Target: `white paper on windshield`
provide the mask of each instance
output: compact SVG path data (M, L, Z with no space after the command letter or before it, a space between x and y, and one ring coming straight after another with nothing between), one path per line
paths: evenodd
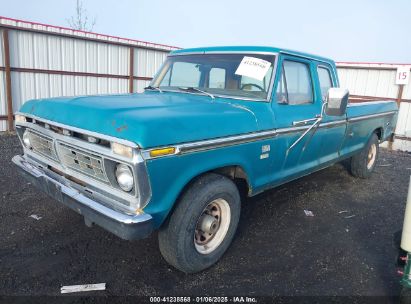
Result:
M271 65L271 63L265 60L259 58L244 56L235 73L237 75L245 76L253 78L262 81L269 69Z

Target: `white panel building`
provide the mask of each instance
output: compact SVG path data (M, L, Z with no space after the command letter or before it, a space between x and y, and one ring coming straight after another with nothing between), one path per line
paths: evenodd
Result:
M359 101L376 100L396 100L400 108L396 131L395 131L399 144L401 141L409 141L400 145L407 146L405 150L409 150L411 145L411 80L408 80L407 84L401 85L396 84L397 68L404 68L410 71L411 64L398 64L376 63L356 63L338 62L337 66L340 82L340 86L349 89L350 95Z
M0 132L13 128L12 114L28 99L63 96L141 92L148 84L170 51L179 48L170 46L111 36L7 18L0 16ZM395 84L397 67L411 67L411 65L375 63L355 63L339 62L337 66L341 86L349 89L351 95L359 101L382 99L396 100L400 105L400 111L396 134L398 138L411 139L411 83L401 86Z
M141 92L151 79L170 51L176 49L176 47L117 37L81 31L60 27L0 17L0 132L12 127L11 115L26 101L35 98L45 98L59 96L126 93ZM6 74L11 75L8 80Z

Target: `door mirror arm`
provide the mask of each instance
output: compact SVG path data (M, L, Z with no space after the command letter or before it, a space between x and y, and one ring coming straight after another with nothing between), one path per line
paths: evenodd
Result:
M317 119L321 119L322 120L326 114L326 111L325 111L328 104L328 102L326 101L324 101L321 108L321 113L316 115L316 117Z
M330 88L327 95L327 99L322 105L320 114L317 114L314 119L308 119L303 121L293 122L293 126L300 125L305 125L309 122L314 121L312 125L308 129L304 131L302 135L288 148L287 153L297 145L310 131L314 129L314 132L320 124L323 119L325 115L330 116L340 116L345 115L348 102L348 98L349 94L348 90L337 88Z

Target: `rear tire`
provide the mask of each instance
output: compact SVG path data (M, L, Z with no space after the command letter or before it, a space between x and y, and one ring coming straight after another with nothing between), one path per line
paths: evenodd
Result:
M210 173L200 177L192 183L179 200L174 211L159 232L159 250L167 262L176 268L186 273L195 273L210 267L218 261L228 248L235 234L240 216L240 196L236 185L228 178L218 174Z
M379 140L377 134L373 133L370 138L368 142L361 152L351 158L351 174L356 177L365 178L369 178L373 171L374 171L379 154Z

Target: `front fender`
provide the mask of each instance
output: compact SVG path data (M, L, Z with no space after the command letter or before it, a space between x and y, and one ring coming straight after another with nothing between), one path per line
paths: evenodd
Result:
M176 201L186 185L196 177L204 173L220 168L230 166L238 166L242 168L246 174L249 184L252 189L268 182L269 179L267 167L271 163L266 159L260 160L261 149L261 145L267 144L267 141L258 141L260 142L250 143L228 147L218 148L211 150L190 153L147 160L147 167L150 179L150 183L152 188L152 198L149 204L145 207L145 211L153 216L156 227L159 227L172 209Z

